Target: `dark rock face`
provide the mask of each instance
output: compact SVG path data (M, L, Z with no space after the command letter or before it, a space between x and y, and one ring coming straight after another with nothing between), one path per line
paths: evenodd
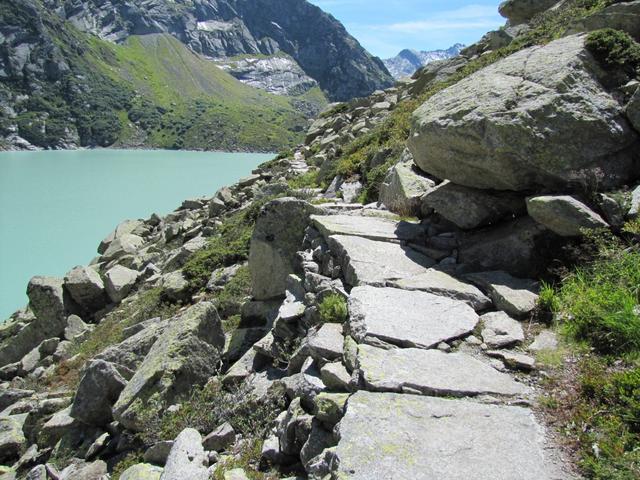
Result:
M199 2L152 0L148 1L134 0L129 1L115 0L68 1L52 0L59 13L81 30L90 32L110 41L120 41L131 35L143 35L153 33L171 33L196 52L216 58L247 54L272 55L281 51L290 55L310 77L316 80L332 100L341 101L370 94L376 90L390 86L393 82L382 61L368 54L336 19L306 1L294 0L203 0Z

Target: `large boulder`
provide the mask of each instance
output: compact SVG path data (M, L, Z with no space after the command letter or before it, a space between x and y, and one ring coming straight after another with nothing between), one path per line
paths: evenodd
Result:
M611 28L627 32L637 40L640 40L640 0L626 1L616 3L589 16L575 21L569 31L591 31L606 28Z
M71 409L70 416L88 425L99 426L107 425L113 420L112 407L127 383L113 364L100 360L94 360L89 365L79 384Z
M566 188L598 181L602 187L624 183L633 172L633 146L637 145L638 135L630 126L618 101L604 89L597 77L604 74L594 57L584 48L585 38L582 34L556 40L547 45L528 48L505 58L431 97L413 115L413 133L408 142L415 161L422 170L439 178L446 178L457 184L475 188L519 191L538 188Z
M107 303L104 284L98 272L92 268L88 267L78 266L67 273L64 279L64 286L74 301L87 312L93 313L105 307Z
M533 18L536 15L543 12L556 4L559 0L505 0L499 7L499 11L502 16L507 19L511 25L516 25L527 22Z
M149 464L145 463L141 463L132 466L125 470L120 476L120 480L159 480L162 474L163 470L162 468Z
M417 170L408 150L403 156L401 162L390 168L380 188L379 200L390 210L401 215L414 216L420 216L421 197L435 187L435 182L424 176L421 172Z
M590 230L610 227L599 214L595 213L587 206L575 198L570 196L550 196L544 196L534 197L527 200L527 207L529 215L540 224L559 235L566 237L579 236L583 235L583 230Z
M27 418L28 414L22 414L20 415L6 416L0 417L0 464L7 462L11 464L18 459L27 446L27 441L23 432L23 427Z
M507 216L522 213L526 209L523 197L517 195L502 193L493 193L457 185L447 181L437 187L425 195L422 199L422 210L432 210L459 227L465 229L471 229L497 222Z
M310 215L314 213L318 213L314 207L308 203L294 198L282 198L273 201L264 206L257 221L251 241L249 264L251 272L253 297L258 300L265 300L285 295L287 277L296 270L296 252L300 250Z
M114 417L129 430L140 431L144 428L144 419L158 414L164 408L172 404L176 399L192 390L194 386L205 383L217 370L225 340L220 318L213 304L209 302L202 302L191 307L179 317L171 321L164 333L160 336L120 395L114 407Z
M44 341L50 338L61 337L64 333L67 323L67 318L62 279L46 277L33 277L29 283L27 293L30 303L30 308L35 316L26 318L22 321L10 324L6 327L12 332L0 344L0 367L16 362L21 359Z

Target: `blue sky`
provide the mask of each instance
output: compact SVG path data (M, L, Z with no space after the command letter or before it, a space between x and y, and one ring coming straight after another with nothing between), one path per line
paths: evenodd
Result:
M385 58L394 56L402 49L432 50L446 48L456 43L470 44L476 41L486 32L504 25L505 21L498 13L499 0L374 0L308 0L331 14L343 23L347 29L368 50L375 55Z

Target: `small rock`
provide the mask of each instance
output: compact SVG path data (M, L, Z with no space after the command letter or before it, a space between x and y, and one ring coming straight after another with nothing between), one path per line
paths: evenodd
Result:
M163 472L162 468L153 465L147 464L138 464L130 467L126 470L119 476L120 480L159 480ZM185 480L188 478L181 477Z
M249 480L249 478L245 472L242 468L236 468L234 469L224 473L224 480Z
M575 198L568 196L542 196L527 199L527 208L530 216L539 223L559 235L566 237L583 236L583 230L589 230L601 228L609 228L609 225L603 220L601 216L594 212L587 206Z
M203 441L203 445L206 450L220 452L226 450L234 444L236 440L236 434L232 426L228 422L221 425L208 435L207 435Z
M350 386L351 376L341 362L337 362L333 363L328 363L321 368L321 376L322 382L326 385L329 390L345 392L350 390Z
M324 360L333 361L342 358L344 341L343 328L342 324L328 323L323 325L318 331L309 337L308 347L311 354L316 360Z
M518 344L524 341L524 333L521 324L503 312L494 312L483 315L481 318L484 326L481 334L485 344L490 348L502 348Z
M162 441L153 445L146 450L143 458L145 462L152 464L164 466L166 462L174 443L173 441Z
M523 354L517 352L502 350L490 351L486 352L488 356L501 359L508 368L526 371L531 371L535 366L535 359Z
M351 394L339 394L322 392L315 398L316 414L316 418L331 428L339 422L343 415L344 408Z
M105 283L106 290L111 300L115 303L120 303L132 290L139 277L139 273L136 271L120 265L117 265L105 273L106 285Z
M549 351L558 350L558 340L556 335L553 331L545 330L538 335L528 349L532 352Z

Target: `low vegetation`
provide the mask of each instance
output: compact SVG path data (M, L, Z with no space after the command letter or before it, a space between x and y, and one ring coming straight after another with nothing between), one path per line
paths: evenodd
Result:
M348 307L345 298L341 295L334 293L326 296L321 302L319 306L319 311L320 317L323 323L344 323L348 317Z
M573 345L571 356L575 361L558 367L548 386L551 395L545 405L546 410L557 419L570 445L576 453L579 465L587 478L598 480L629 480L640 478L640 253L632 235L626 234L624 239L601 236L597 239L597 257L569 274L555 287L544 285L541 297L541 306L554 314L558 328Z
M586 43L587 48L604 67L610 70L615 69L620 69L629 75L636 76L640 74L640 45L631 36L624 32L608 28L590 33L587 38Z

